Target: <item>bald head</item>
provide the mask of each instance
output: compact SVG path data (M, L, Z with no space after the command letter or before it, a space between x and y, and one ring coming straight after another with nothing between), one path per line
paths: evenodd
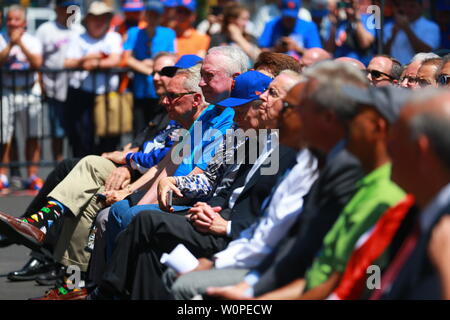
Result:
M312 48L305 50L305 51L301 59L301 63L305 66L308 67L317 63L318 62L332 58L331 54L321 48Z
M341 57L336 59L335 60L335 61L339 61L343 62L348 63L361 70L365 70L366 68L364 64L360 61L356 59L348 57Z

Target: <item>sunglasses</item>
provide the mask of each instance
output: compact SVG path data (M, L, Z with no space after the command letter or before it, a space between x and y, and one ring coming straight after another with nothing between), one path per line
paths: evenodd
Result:
M381 78L382 78L382 76L388 77L389 79L393 80L393 77L390 75L386 73L376 70L371 70L367 69L366 72L366 73L371 75L372 79L376 79L377 80Z
M162 99L166 98L168 99L170 103L172 103L176 100L181 98L182 97L188 95L195 94L198 92L194 92L176 93L171 93L169 92L161 96Z
M439 75L438 79L438 83L442 86L446 86L450 84L450 75L442 74L440 75Z
M423 88L427 87L431 85L431 82L425 79L418 79L418 83L421 88Z

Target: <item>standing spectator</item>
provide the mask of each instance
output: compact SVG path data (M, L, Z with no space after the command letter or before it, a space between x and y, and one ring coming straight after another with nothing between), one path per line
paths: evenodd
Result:
M397 84L402 72L402 67L400 63L395 59L389 56L385 55L376 55L370 62L367 68L367 76L372 85L379 87L393 84Z
M249 22L250 14L248 9L241 5L228 6L224 13L222 26L220 32L215 34L211 38L211 42L210 47L213 47L221 45L229 45L234 44L238 46L254 61L257 59L261 51L256 45L256 39L250 34L246 32L247 26Z
M287 53L296 57L303 54L305 48L322 47L317 27L313 22L308 22L298 18L298 12L301 4L299 0L283 0L281 8L282 8L281 17L274 19L267 23L259 40L259 45L261 48L270 49L276 52Z
M178 55L194 54L203 58L205 56L210 44L210 37L206 35L201 34L193 28L193 24L196 18L196 0L179 0L176 9L176 22L175 29L177 38L176 39L176 51Z
M327 51L334 53L334 57L349 57L357 59L367 65L374 54L373 45L375 41L375 28L370 28L368 22L370 15L366 14L367 8L372 2L367 0L362 1L348 0L344 1L340 1L328 17L330 22L329 26L324 35L325 47Z
M164 7L164 12L161 18L161 26L162 26L173 29L175 28L176 20L176 9L178 2L178 0L160 0Z
M119 79L118 75L114 75L106 72L95 72L99 69L104 70L118 66L122 52L121 38L118 33L109 31L109 26L113 13L113 9L100 1L93 1L90 6L85 21L86 32L75 37L70 42L64 66L68 68L81 68L85 71L75 71L71 77L69 86L65 119L67 119L66 130L75 157L81 157L94 153L94 137L93 110L96 96L117 90Z
M127 32L130 28L138 26L145 29L146 23L143 14L145 7L143 0L124 0L121 8L124 15L124 17L120 17L116 20L115 16L112 20L111 24L114 30L121 35L124 40Z
M239 3L235 0L218 0L217 5L209 7L209 10L206 18L198 24L197 29L198 32L211 36L221 32L221 29L223 21L223 14L225 9L229 6L233 6Z
M438 25L422 16L423 12L423 7L422 0L399 0L395 7L395 22L386 24L384 37L385 45L385 52L389 54L404 64L408 63L415 54L421 52L428 52L432 51L440 46L440 31Z
M259 8L259 10L257 11L253 20L254 29L253 34L257 37L261 36L265 26L268 22L280 16L281 14L281 0L266 0L266 4ZM310 12L306 9L300 6L301 7L298 13L298 18L307 21L313 21Z
M34 85L37 79L35 72L27 72L26 70L39 68L42 64L42 46L38 39L26 32L26 11L23 7L15 5L9 8L6 21L6 31L0 34L0 66L8 70L19 71L15 73L5 72L2 76L2 124L1 141L2 145L1 154L1 163L9 164L11 158L12 142L15 126L15 120L18 119L26 135L26 160L35 163L40 160L40 145L38 139L42 134L41 121L41 105ZM30 164L27 168L28 178L27 188L38 190L42 185L42 180L37 176L38 166ZM9 184L6 167L0 167L0 191L7 191Z
M144 129L149 121L164 113L163 107L158 104L158 99L153 82L153 66L154 62L153 58L160 52L174 52L175 32L168 28L159 26L160 18L163 13L164 9L163 5L157 1L151 1L147 3L145 14L146 24L146 28L132 27L127 34L127 40L124 45L126 65L135 71L132 87L134 98L134 118L133 129L135 135Z
M68 20L70 16L67 8L72 5L78 5L76 1L58 0L56 3L56 20L47 22L43 24L37 29L36 36L41 42L43 46L43 63L44 67L52 69L63 69L65 56L66 56L68 45L72 36L83 32L82 26L75 24L70 24ZM52 145L53 157L55 161L63 161L63 139L66 134L63 125L63 115L65 103L67 95L68 79L68 74L64 72L50 72L42 74L43 80L43 87L49 110L49 115L50 131L52 138Z

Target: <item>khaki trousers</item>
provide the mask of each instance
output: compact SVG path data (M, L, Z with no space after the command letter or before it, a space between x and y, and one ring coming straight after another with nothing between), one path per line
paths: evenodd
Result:
M65 220L62 231L55 248L54 255L55 260L66 266L75 265L79 267L83 273L87 271L90 257L90 253L85 250L88 240L90 229L98 211L99 211L107 206L97 198L96 194L104 192L105 181L117 166L110 160L97 156L87 156L80 160L63 181L58 184L48 196L60 202L70 210L74 215L69 214L65 215Z

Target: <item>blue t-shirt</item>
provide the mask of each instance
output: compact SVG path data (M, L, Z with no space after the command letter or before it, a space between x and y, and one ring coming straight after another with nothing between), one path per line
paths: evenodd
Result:
M222 111L211 104L209 107L205 109L199 117L193 124L189 130L189 136L184 138L177 149L177 154L184 156L174 175L175 176L183 176L187 175L196 167L205 170L216 151L220 147L223 137L228 129L232 128L234 115L234 108L226 108ZM180 153L183 144L188 144L189 150L189 154Z
M130 28L127 34L127 39L124 45L124 51L132 51L133 57L138 60L151 59L155 57L158 53L162 51L174 53L175 51L174 46L176 35L174 31L166 27L156 26L155 33L152 39L149 38L146 29L142 29L135 27ZM139 73L135 73L133 84L133 93L136 98L157 98L153 82L153 77L144 75Z
M299 46L306 49L311 48L317 47L321 48L322 46L319 34L318 29L315 23L302 20L303 19L297 19L295 26L291 32L286 31L282 24L282 18L275 18L267 23L261 36L259 39L258 44L261 48L270 48L274 47L279 39L283 37L288 36L296 41Z
M358 50L355 47L356 42L351 40L356 38L349 35L349 28L350 26L348 21L341 21L337 27L335 40L336 42L336 49L334 55L335 58L344 57L348 57L353 58L359 60L367 66L374 55L375 51L374 45L370 48L364 51ZM375 37L376 37L376 28L369 28L368 19L372 16L368 14L362 14L361 17L361 21L367 31ZM331 24L327 24L325 28L324 37L326 40L329 39Z

